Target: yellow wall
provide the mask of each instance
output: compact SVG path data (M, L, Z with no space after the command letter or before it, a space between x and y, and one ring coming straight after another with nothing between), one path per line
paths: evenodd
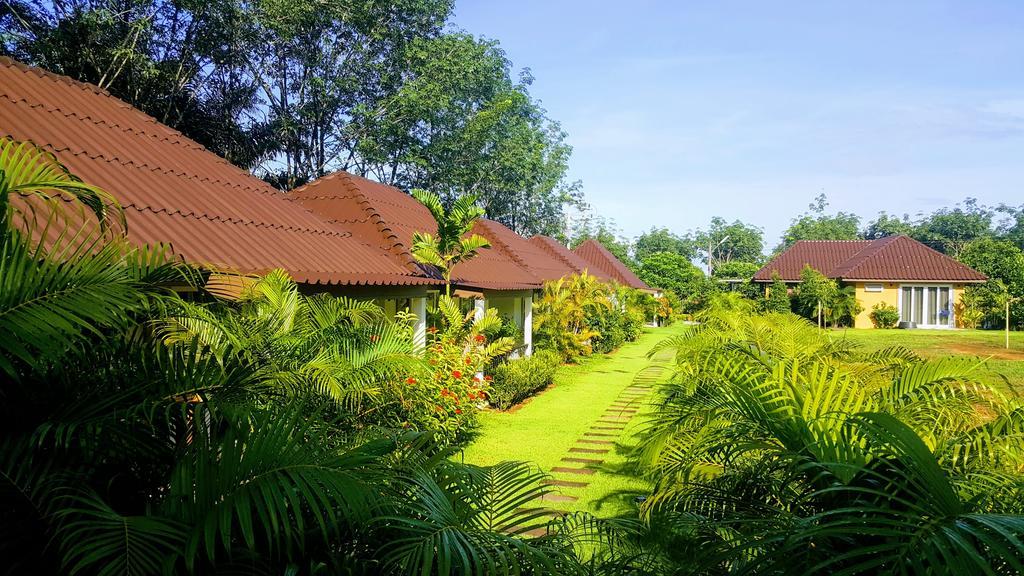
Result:
M900 283L881 283L883 287L883 292L865 292L865 284L879 284L879 282L855 282L856 297L862 307L861 313L855 318L854 328L874 328L870 315L872 307L880 302L884 302L894 307L899 308ZM964 284L952 284L951 302L958 303L964 288ZM963 327L959 317L955 315L956 327ZM954 306L955 314L959 311L959 306Z
M898 283L881 283L884 289L880 292L865 292L865 282L855 282L856 297L862 308L862 310L855 319L854 328L871 328L874 326L871 320L870 315L872 307L882 302L898 308L898 300L900 291Z

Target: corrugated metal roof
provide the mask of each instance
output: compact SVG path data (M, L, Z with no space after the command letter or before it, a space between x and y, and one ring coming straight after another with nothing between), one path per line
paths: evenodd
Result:
M614 280L611 276L598 268L594 267L589 263L578 255L569 249L556 239L543 235L535 235L528 240L533 244L539 247L552 256L559 259L575 273L586 272L597 277L602 280L609 281Z
M338 171L289 193L290 199L313 211L326 220L349 226L367 242L371 242L385 249L408 266L418 266L409 253L414 231L436 233L436 224L428 209L408 194L396 188L342 171ZM531 249L526 241L497 222L480 220L472 231L489 239L493 245L491 249L481 250L475 258L456 266L453 272L453 283L470 288L498 290L525 290L540 288L541 280L525 268L525 261L508 245L515 245L521 251L524 244ZM521 245L509 235L519 239Z
M782 280L793 282L799 281L804 266L809 265L828 277L850 281L855 280L870 280L934 282L981 282L987 280L986 276L959 262L909 237L901 235L869 241L799 241L766 265L754 277L754 281L771 282L773 272L777 272Z
M624 264L596 240L587 239L572 251L591 264L591 270L599 270L606 274L623 285L642 290L652 290L649 286L640 279Z
M113 194L125 208L131 241L141 243L163 242L169 244L176 254L191 262L244 273L259 273L282 267L300 282L315 284L411 285L435 282L386 257L378 247L363 242L342 226L327 223L306 209L289 201L271 186L204 149L200 145L98 88L0 57L0 135L33 142L50 150L75 174Z

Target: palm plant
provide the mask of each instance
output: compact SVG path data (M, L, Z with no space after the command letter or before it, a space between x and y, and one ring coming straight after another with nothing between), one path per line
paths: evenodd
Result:
M988 566L987 574L1015 570L1024 554L1024 544L1005 537L1019 522L1004 515L1020 507L1003 505L1019 492L1022 481L1008 470L1020 460L1000 455L1001 469L985 466L986 453L1020 450L1020 425L1016 408L1008 409L998 392L971 380L974 364L947 360L924 361L904 349L892 349L867 355L790 314L758 316L723 313L703 317L704 323L663 346L677 350L677 376L661 390L658 413L651 419L635 459L656 485L641 509L647 520L672 518L680 541L672 544L698 549L707 569L791 573L857 573L866 569L913 573L936 573L936 558L953 559L962 567ZM994 412L1002 416L991 422L982 415ZM969 468L971 490L962 488Z
M477 234L469 235L476 221L484 215L484 210L476 205L477 197L473 195L460 196L447 211L437 195L428 191L416 190L411 194L428 209L437 223L437 233L415 232L412 241L411 253L418 262L436 267L440 272L445 283L445 294L450 296L451 277L455 266L474 257L479 250L490 247L489 240Z
M541 296L535 304L534 317L534 326L538 339L538 343L549 347L559 352L567 360L583 355L589 355L592 351L591 339L601 336L599 332L591 327L588 318L601 310L609 310L613 308L612 291L610 287L584 271L578 275L545 283Z
M234 303L219 302L209 305L181 302L163 324L162 332L166 342L172 344L198 340L221 358L227 355L242 355L246 361L262 366L267 371L267 384L292 394L314 393L328 397L358 418L370 411L378 412L396 396L390 391L408 376L421 376L426 370L423 359L413 352L411 331L405 324L388 321L382 308L371 302L320 294L312 296L300 295L297 286L284 271L276 270L251 283Z
M521 540L495 528L499 522L533 522L517 512L526 498L542 493L536 473L521 467L467 470L438 458L428 434L388 436L364 443L352 440L351 419L325 382L337 382L344 391L392 374L399 362L390 356L387 330L394 329L395 355L407 342L399 327L380 329L378 310L362 303L300 296L279 273L256 283L234 310L187 303L161 286L191 282L198 288L198 272L169 262L160 250L131 248L112 226L98 225L118 210L107 195L76 180L50 156L34 148L4 142L0 162L4 224L0 231L0 446L0 548L5 573L61 574L282 573L367 573L421 571L404 553L383 547L395 537L410 541L424 536L409 519L424 519L433 509L420 479L428 475L440 489L429 496L461 501L457 516L472 511L478 518L466 523L466 538L436 540L438 558L476 559L461 565L496 571L539 570L561 557L543 541ZM403 522L377 523L382 517L398 517ZM89 208L80 217L76 196ZM442 480L464 475L475 480ZM294 394L302 389L328 393Z

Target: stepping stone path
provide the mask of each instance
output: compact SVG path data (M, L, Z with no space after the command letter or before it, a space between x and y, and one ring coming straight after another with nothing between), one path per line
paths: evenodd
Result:
M609 453L630 420L637 415L654 385L659 382L666 370L666 365L672 358L672 350L663 350L654 356L652 363L638 372L629 386L625 388L576 444L568 450L569 454L560 460L567 465L550 468L553 478L543 481L547 485L560 490L541 497L540 501L554 503L570 503L578 501L579 496L563 493L567 489L583 489L589 484L586 478L596 473L604 460L602 456ZM544 527L524 533L529 536L538 537L547 533ZM568 511L544 508L545 512L549 511L555 516L568 513Z

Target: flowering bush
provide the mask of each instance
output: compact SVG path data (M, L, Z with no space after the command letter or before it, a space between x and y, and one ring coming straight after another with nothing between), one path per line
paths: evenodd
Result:
M499 325L501 321L495 310L489 310L480 320L474 320L472 311L464 315L453 298L442 296L439 301L441 326L428 328L426 356L430 371L426 378L407 377L405 384L404 400L409 405L410 423L416 427L435 431L440 441L451 444L461 441L476 422L476 411L486 405L491 378L482 374L483 369L493 357L506 353L514 347L512 339L501 337L489 340L485 334Z

